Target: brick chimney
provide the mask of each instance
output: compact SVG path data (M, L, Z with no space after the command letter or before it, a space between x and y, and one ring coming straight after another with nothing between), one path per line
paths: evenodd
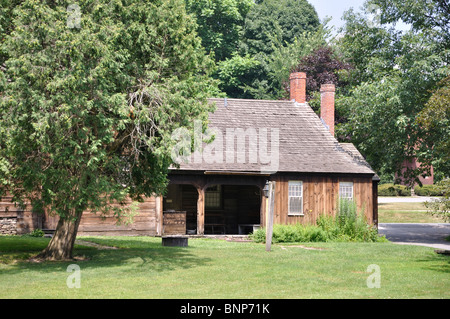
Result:
M306 103L306 73L302 72L297 72L295 73L291 73L290 76L290 101L294 100L298 103Z
M335 84L323 84L320 89L321 99L320 117L325 124L328 128L331 134L334 136L335 111Z

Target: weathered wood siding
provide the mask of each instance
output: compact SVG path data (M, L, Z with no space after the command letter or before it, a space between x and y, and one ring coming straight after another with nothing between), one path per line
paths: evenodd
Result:
M16 222L17 234L25 234L30 232L38 228L42 228L43 217L37 214L32 212L31 208L28 204L24 209L12 202L12 197L9 193L6 196L0 197L0 218L16 218Z
M116 220L113 214L103 216L89 212L84 212L80 223L78 235L157 235L158 214L156 208L156 201L155 197L149 197L143 202L138 204L139 215L134 216L134 223L127 225L117 225ZM13 196L7 195L0 198L0 218L17 218L16 226L18 234L25 234L37 229L55 229L58 222L58 216L50 216L47 214L39 214L32 212L30 204L23 209L11 202Z
M276 182L275 197L274 220L274 224L293 224L297 223L308 224L314 224L321 214L326 214L335 216L339 195L339 182L353 182L354 194L354 199L357 205L358 211L364 210L364 213L369 223L374 223L373 217L374 211L373 202L373 185L371 177L339 177L317 176L306 176L290 175L288 176L274 176L270 179ZM288 181L302 181L303 185L303 216L288 216ZM262 223L265 224L265 216L263 216Z
M117 225L113 215L102 216L88 212L83 213L79 229L79 235L146 235L153 236L162 234L163 219L162 210L173 209L186 211L187 230L205 225L214 213L219 213L223 215L227 233L237 233L237 225L241 223L258 223L258 219L264 227L266 220L266 199L259 196L259 187L241 185L235 181L242 181L246 178L242 176L223 176L214 178L218 185L223 185L223 207L219 210L208 210L199 205L199 193L197 188L191 185L172 185L173 189L181 194L174 196L170 204L161 197L150 197L138 205L139 214L134 217L134 223L127 225ZM321 214L335 215L339 196L339 182L353 182L353 194L359 211L363 209L368 221L377 225L377 215L376 184L372 180L372 176L355 176L291 174L275 175L266 178L276 182L275 197L274 224L314 224ZM0 217L17 217L18 233L27 233L37 228L52 229L56 227L58 217L40 216L32 212L29 206L24 210L11 203L11 196L0 198ZM288 184L289 180L302 181L303 185L303 216L288 216ZM188 180L188 176L182 178Z
M134 216L132 224L124 225L117 225L117 221L112 213L107 216L103 216L89 212L84 212L80 224L78 232L79 235L146 235L153 236L157 235L157 230L158 218L156 210L156 197L148 197L142 203L138 203L138 215Z

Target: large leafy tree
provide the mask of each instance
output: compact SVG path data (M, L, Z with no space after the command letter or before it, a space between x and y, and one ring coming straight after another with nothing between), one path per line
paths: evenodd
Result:
M196 118L205 120L209 107L204 98L215 88L208 75L211 62L204 52L195 31L196 26L191 17L187 15L182 0L125 1L82 0L73 5L68 1L39 1L25 0L15 4L9 0L6 10L11 14L7 21L2 18L1 55L0 147L0 188L11 192L18 203L30 202L35 211L56 214L60 217L55 233L48 246L39 256L51 259L70 259L82 211L105 212L110 209L112 203L123 203L128 197L138 201L143 197L161 193L165 190L168 167L172 164L171 153L172 145L171 132L179 126L189 127ZM120 218L127 210L118 208L113 212Z
M424 137L429 143L433 153L431 159L438 159L433 162L443 171L449 174L437 184L442 190L444 197L424 203L431 213L443 218L446 221L450 221L450 131L450 75L438 83L438 88L436 89L417 118L417 122L427 131Z
M416 118L416 123L426 131L421 138L428 144L431 155L427 158L424 159L440 169L442 177L450 177L450 75L438 83L438 87L433 92L430 98Z
M450 0L369 0L368 3L372 8L379 11L380 23L396 23L400 20L411 25L414 30L425 32L430 36L433 36L436 40L445 45L447 49L450 48Z
M198 26L197 31L202 40L202 44L205 48L207 52L213 51L216 61L222 61L227 58L231 58L232 54L237 51L246 15L254 3L250 0L185 0L188 12L192 13L196 18Z
M379 19L380 23L372 23L367 16L350 11L345 15L346 23L343 36L338 44L339 48L354 66L351 92L341 100L348 120L337 129L338 133L351 139L367 158L369 162L382 176L386 181L400 175L411 184L418 182L418 176L428 174L432 163L435 169L445 175L449 173L436 157L425 127L418 124L417 119L439 81L448 74L449 51L445 48L444 37L429 37L431 31L425 27L407 32L399 32L390 25L383 24L383 19ZM415 170L402 170L404 161L418 158L423 165ZM378 14L386 16L389 12L383 7L378 7ZM417 7L422 4L417 1Z
M364 82L368 82L376 80L392 71L396 64L396 57L402 55L400 45L401 32L390 26L386 27L373 23L367 14L358 13L351 9L344 13L343 18L345 24L340 31L342 36L338 40L334 48L352 65L351 84L356 86Z
M228 96L238 98L275 99L286 98L285 87L293 68L298 64L301 58L308 55L315 49L325 44L326 30L321 28L315 32L305 32L297 37L292 43L282 43L275 40L274 50L270 55L260 54L253 56L248 54L244 56L236 54L231 58L219 62L217 65L216 77L220 80L220 87Z
M289 76L289 72L293 66L297 64L299 58L309 53L318 46L324 44L324 36L326 32L321 26L315 9L306 0L285 0L281 1L265 0L256 2L246 16L244 27L240 41L239 50L229 58L218 63L216 76L221 82L221 87L228 96L240 98L273 99L282 98L284 94L283 83Z
M305 32L315 32L319 27L320 23L314 7L305 0L265 0L252 7L246 17L244 28L243 42L246 52L252 55L260 53L269 54L273 52L274 48L274 41L279 41L282 43L291 43Z

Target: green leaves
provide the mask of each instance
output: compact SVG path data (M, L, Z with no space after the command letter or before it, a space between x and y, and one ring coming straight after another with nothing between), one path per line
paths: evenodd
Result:
M284 94L283 82L287 80L290 70L296 63L302 54L307 54L317 47L317 42L324 45L324 33L320 26L317 14L312 6L304 0L262 1L239 0L185 0L188 12L195 16L197 24L197 31L202 40L202 45L208 53L213 53L217 65L212 76L218 80L220 89L229 97L240 98L280 99Z
M450 76L448 76L438 83L437 89L432 92L432 95L416 118L416 123L425 129L424 139L430 147L431 151L425 159L426 162L432 162L435 167L435 173L437 168L437 177L446 177L450 172Z
M442 191L444 196L440 198L432 200L424 203L427 208L428 212L441 218L446 222L450 221L450 178L446 178L441 181L437 185Z
M111 203L123 202L127 195L136 199L165 191L167 168L171 163L171 132L178 127L191 125L195 118L204 119L210 109L205 98L217 90L216 82L209 78L213 61L206 55L195 32L196 25L186 13L182 0L146 1L100 1L86 0L76 2L81 21L68 25L72 12L64 5L50 1L24 1L6 8L12 14L9 20L1 20L2 30L10 30L1 37L0 52L8 53L1 62L0 85L2 89L0 99L0 186L7 184L9 190L22 200L28 199L40 211L46 209L63 217L80 210L106 211Z
M247 13L254 4L252 0L185 0L188 12L195 16L198 26L197 31L202 41L203 46L208 53L213 52L216 61L222 61L232 56L237 49Z
M275 38L284 43L291 43L304 32L315 32L319 27L319 20L314 7L304 0L266 0L252 7L246 18L244 30L244 43L247 53L252 55L260 53L269 54L273 52L273 42Z
M241 56L235 53L232 58L222 61L218 63L218 67L217 76L220 81L220 88L230 96L235 96L244 95L246 81L251 74L257 73L261 63L253 57L248 56Z
M387 2L393 5L386 7L386 3L374 0L367 3L378 5L378 12L381 16L381 24L377 25L371 24L368 17L363 14L356 14L351 10L344 15L346 24L343 30L345 34L337 43L340 51L354 67L350 74L350 83L349 92L342 98L338 99L337 105L347 121L337 127L339 138L352 141L365 156L370 164L386 182L392 182L395 177L404 174L408 183L415 183L420 175L428 173L432 164L435 169L435 176L444 176L449 174L448 167L442 164L443 152L436 152L435 142L439 143L446 134L436 134L417 121L438 81L448 74L448 63L450 55L442 38L431 36L427 27L417 28L416 32L399 32L390 25L384 23L396 21L407 12L396 14L406 8L404 4L394 0ZM422 163L420 167L410 171L402 171L404 160L418 159ZM412 0L407 2L416 6L413 10L424 7L424 3Z
M411 25L414 30L428 33L429 35L433 37L441 43L448 49L450 44L450 6L448 1L430 0L370 0L368 3L380 9L380 17L382 23L395 23L401 20L402 21Z
M402 103L399 98L398 93L400 89L398 81L394 78L386 78L379 82L367 82L363 83L354 89L349 96L341 98L339 102L342 108L348 111L345 115L348 120L338 127L337 135L348 135L351 140L366 157L371 166L378 172L384 169L390 174L394 174L403 161L404 157L405 145L407 143L409 134L412 134L413 130L408 124L408 119L402 111Z

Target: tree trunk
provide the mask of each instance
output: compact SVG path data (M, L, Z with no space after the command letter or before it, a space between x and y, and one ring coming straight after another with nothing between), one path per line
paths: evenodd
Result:
M60 218L54 234L48 245L36 258L40 258L48 260L68 260L73 259L72 253L78 229L82 214L82 210L78 212L74 212L63 218L63 217Z

